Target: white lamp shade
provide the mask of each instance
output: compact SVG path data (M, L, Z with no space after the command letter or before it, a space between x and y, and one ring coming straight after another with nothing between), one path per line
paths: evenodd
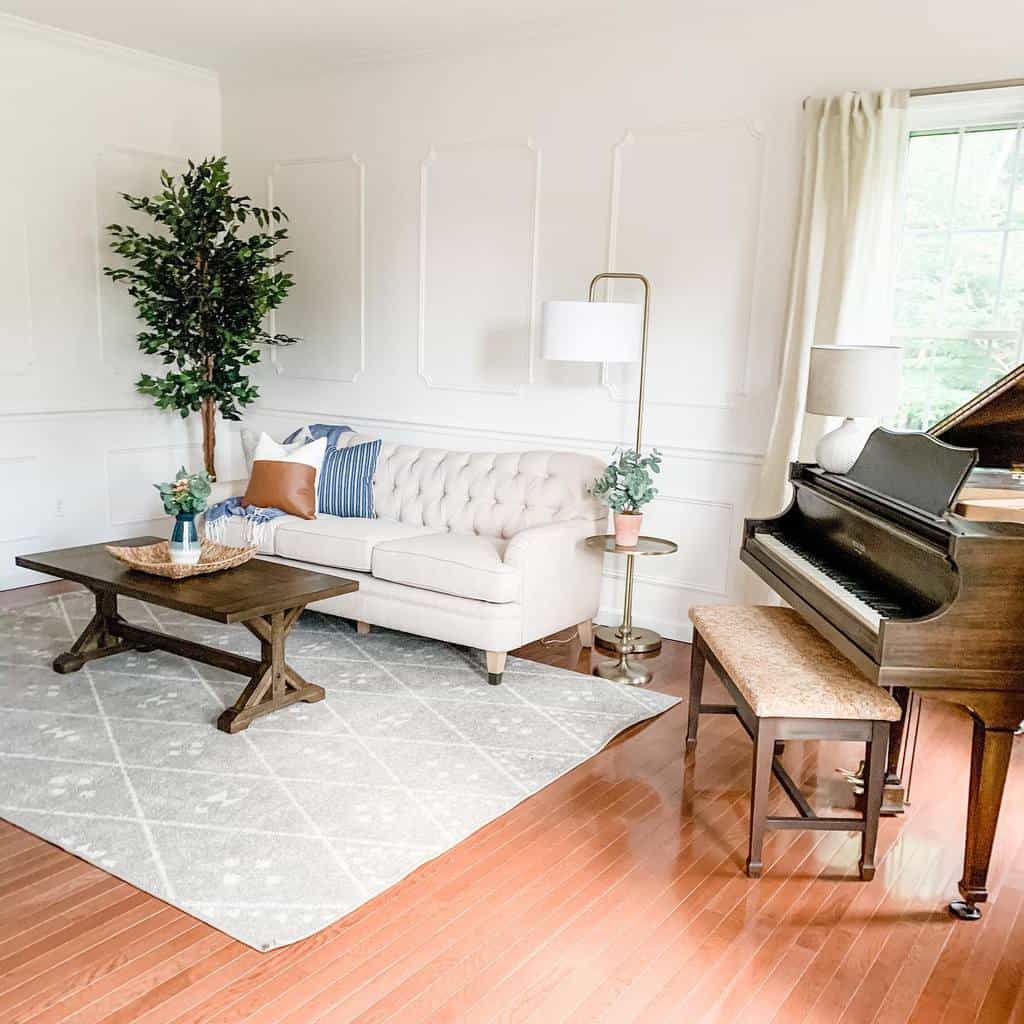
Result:
M543 303L542 346L543 359L552 360L598 362L636 362L640 360L642 331L642 306L634 303L553 300Z
M902 349L897 346L812 346L806 408L807 412L821 415L860 418L886 416L898 409Z

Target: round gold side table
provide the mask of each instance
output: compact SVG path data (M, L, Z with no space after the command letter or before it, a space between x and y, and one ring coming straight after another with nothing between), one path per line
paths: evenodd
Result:
M651 630L635 629L632 624L632 602L635 558L641 556L670 555L678 550L677 544L670 540L642 535L634 547L623 547L616 544L614 535L605 534L588 537L585 542L587 546L608 553L626 556L625 592L622 623L616 630L603 626L605 643L601 645L613 649L618 655L618 661L599 663L592 673L610 681L639 686L650 681L651 673L641 666L630 663L627 656L631 653L645 653L657 650L661 644L661 638Z

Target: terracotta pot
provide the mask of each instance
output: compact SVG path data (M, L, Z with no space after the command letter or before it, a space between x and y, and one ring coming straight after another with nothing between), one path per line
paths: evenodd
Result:
M643 513L621 513L617 512L613 514L615 538L618 547L636 547L640 535L643 517Z

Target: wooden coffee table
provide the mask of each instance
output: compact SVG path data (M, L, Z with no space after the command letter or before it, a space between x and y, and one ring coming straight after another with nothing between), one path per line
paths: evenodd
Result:
M357 591L357 581L256 559L227 571L175 581L132 570L109 554L101 543L16 557L16 564L35 571L81 583L95 594L96 613L69 651L55 658L52 669L61 674L78 671L89 661L131 651L161 650L250 677L235 703L218 717L217 728L230 733L242 731L255 719L298 701L313 702L324 699L323 687L307 682L285 662L286 636L308 603ZM117 599L122 595L220 623L240 623L259 639L262 653L258 660L128 623L118 612ZM157 543L159 538L139 537L111 542L121 547Z

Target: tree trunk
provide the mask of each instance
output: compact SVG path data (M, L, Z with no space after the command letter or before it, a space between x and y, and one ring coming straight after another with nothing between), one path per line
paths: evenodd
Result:
M211 481L216 481L215 460L215 425L216 405L213 399L203 399L201 411L203 432L203 448L204 468Z
M204 466L206 472L212 482L216 482L215 457L215 427L216 405L215 401L211 396L202 400L201 410L203 427L203 444ZM205 380L212 383L214 375L214 356L207 356L205 362Z

